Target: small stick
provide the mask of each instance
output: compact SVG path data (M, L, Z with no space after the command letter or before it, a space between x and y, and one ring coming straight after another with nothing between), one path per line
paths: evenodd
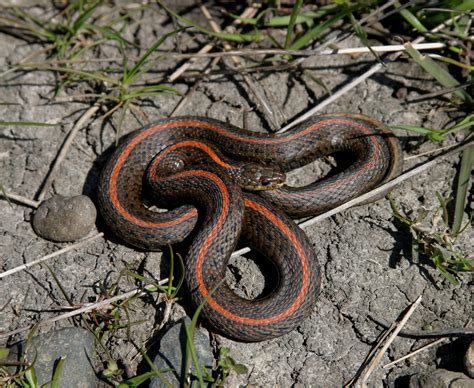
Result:
M380 70L383 66L383 64L379 62L354 80L317 105L301 116L278 131L278 133L284 132L313 115L325 107L374 74ZM459 17L459 14L458 17L450 19L444 23L441 24L431 30L431 34L437 32L443 28L451 22ZM386 62L393 62L401 55L402 51L399 51L389 56ZM423 35L414 40L412 44L420 44L426 39Z
M0 279L1 279L14 273L24 270L42 262L68 252L74 249L79 248L91 242L104 235L102 232L95 235L86 238L74 244L68 246L38 259L28 263L15 267L0 274Z
M173 110L170 115L170 117L174 117L178 115L183 108L185 104L188 100L196 91L198 87L201 83L203 79L200 79L196 81L186 94L180 100ZM202 75L208 75L217 64L220 60L222 58L214 58L209 65L205 70Z
M99 105L93 105L83 114L70 131L67 135L62 147L52 167L47 175L45 180L39 193L37 196L38 201L42 201L45 197L54 178L71 145L77 133L90 118L96 113L99 108Z
M441 338L437 340L436 340L425 345L414 351L387 364L382 367L383 369L387 369L392 367L398 363L419 353L434 346L447 340L449 338Z
M40 204L42 202L33 200L30 199L16 194L4 192L0 191L0 196L11 200L18 203L37 209Z
M372 348L365 358L361 365L356 374L349 382L345 383L343 387L346 388L351 387L358 378L368 363L376 353L377 351L392 332L396 325L392 323L387 330L382 333L378 338L376 344Z
M425 345L414 351L383 366L384 369L390 368L396 364L421 352L422 351L430 348L448 339L449 338L441 338L437 340L436 340ZM471 323L472 319L469 319L465 326L466 329Z
M178 78L196 62L199 58L208 53L214 48L215 44L213 43L208 43L204 47L200 49L198 53L192 54L189 56L191 59L176 70L169 76L169 81L174 82ZM256 13L256 9L252 7L247 7L244 11L239 17L246 18L251 17ZM232 25L237 25L241 23L239 19L235 19L232 24L226 27L224 31L229 31ZM180 57L180 55L177 56Z
M145 294L142 288L132 290L123 294L117 295L108 299L103 300L99 302L88 304L86 306L58 316L38 322L37 324L24 327L8 332L0 332L0 338L3 338L18 334L29 330L36 326L44 325L49 324L72 317L92 310L101 308L109 306L110 304L120 300L132 297L138 294L141 296ZM151 290L155 287L152 285L148 285L143 288L146 290ZM161 285L166 283L169 279L164 279L157 282Z
M378 364L388 348L397 336L399 331L401 330L415 310L421 302L422 296L420 295L412 305L404 316L394 329L384 345L382 347L374 356L372 360L369 365L365 369L365 373L361 376L360 386L365 387L367 386L366 382L370 375Z
M247 74L242 74L242 78L255 98L257 104L264 115L273 131L277 130L281 125L284 120L283 114L277 109L273 109L272 105L263 92L257 82L255 82L251 76ZM219 26L212 18L212 16L204 5L200 6L201 11L209 22L210 25L213 31L218 33L222 32ZM236 56L231 56L232 61L237 68L241 68L243 66L242 59ZM224 41L223 45L225 50L228 51L232 50L232 46L228 43Z
M404 160L405 162L411 160L415 159L428 155L438 152L456 147L458 145L449 145L447 146L441 147L431 150L418 154L405 157Z
M351 48L346 48L330 50L325 50L318 53L318 55L334 55L349 54L366 53L370 53L371 51L368 47L355 47ZM378 52L401 52L407 49L402 45L385 45L383 46L371 46L372 51ZM446 47L446 44L438 42L432 43L425 43L412 45L418 47L418 50L439 49Z
M157 54L165 55L168 57L178 59L190 59L190 61L179 68L168 78L171 83L181 76L183 72L189 69L190 65L200 58L218 58L231 56L252 57L259 55L285 55L297 57L305 57L335 55L343 55L361 53L368 53L371 51L366 47L359 47L336 49L330 49L322 50L318 49L298 50L270 49L256 49L252 50L248 49L213 52L209 52L208 47L214 48L213 44L208 44L197 52L193 53L185 53L169 51L157 51ZM85 60L55 60L40 62L28 62L21 65L22 68L29 67L43 67L47 65L75 64L90 63L116 62L122 59L118 57L111 57L107 58L92 58ZM380 46L370 46L375 52L388 52L407 51L403 45L382 45ZM414 48L420 51L427 50L440 49L446 47L445 43L436 42L431 43L411 44ZM131 57L138 60L138 57Z
M379 71L383 66L381 63L378 63L361 75L337 91L329 97L321 102L301 116L284 127L280 129L277 133L281 133L286 131L293 127L297 124L301 122L314 115L314 114L333 102L352 89Z
M384 191L392 188L402 182L436 165L441 160L447 157L455 154L473 145L474 141L469 141L454 148L450 151L416 167L402 174L390 181L370 191L347 202L337 207L319 215L311 218L303 222L297 223L301 228L305 228L323 220L372 198ZM231 257L236 257L244 254L250 252L251 248L245 247L234 252Z

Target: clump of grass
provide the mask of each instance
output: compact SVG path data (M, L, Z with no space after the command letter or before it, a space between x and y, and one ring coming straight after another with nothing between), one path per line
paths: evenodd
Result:
M430 258L433 264L438 270L448 281L454 285L459 285L458 275L462 272L474 271L474 258L470 257L459 250L456 245L456 241L458 237L469 224L469 222L462 228L456 231L449 224L446 202L438 192L437 197L439 202L439 206L431 216L427 225L427 223L430 212L423 208L419 210L417 216L411 217L403 213L392 198L389 198L391 207L395 217L410 230L412 238L412 257L418 262L420 254Z
M11 349L5 348L0 348L0 387L13 388L19 387L24 388L38 388L40 387L36 373L35 366L37 358L37 352L31 343L35 329L30 331L23 347L24 350L20 357L19 361L15 361L7 360ZM51 380L41 385L41 387L48 386L52 388L59 388L60 380L65 360L65 357L59 357L55 363L52 371ZM12 372L12 368L16 368L16 370Z

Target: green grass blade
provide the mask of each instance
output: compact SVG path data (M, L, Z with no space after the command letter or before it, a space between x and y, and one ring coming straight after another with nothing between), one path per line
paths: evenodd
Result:
M60 357L55 366L51 382L50 383L51 388L59 388L60 386L60 379L66 357L67 356L63 356L61 357Z
M412 132L419 133L425 136L429 139L434 142L442 141L443 140L445 136L445 132L443 130L439 130L431 128L427 128L410 125L392 125L394 126L390 126L390 128L395 129L395 128L399 129L403 129Z
M200 26L192 21L185 18L177 14L167 7L160 1L158 1L158 5L159 4L171 15L175 18L179 20L187 25L195 28L199 31L207 35L215 37L220 39L238 42L242 43L247 42L255 42L261 40L264 36L258 31L254 33L242 34L237 33L217 32L211 31L204 28Z
M399 10L400 15L416 30L421 33L425 33L429 31L428 30L413 13L408 10L408 9L404 8ZM401 5L398 1L394 3L395 8L400 9Z
M185 332L186 330L187 344L187 350L188 348L195 367L195 372L199 382L200 387L205 387L204 381L198 357L194 347L193 340L194 331L194 327L188 328L186 324L184 324Z
M326 21L316 26L310 30L305 34L298 39L292 44L290 45L289 50L298 50L309 43L330 27L335 23L341 19L347 16L351 11L345 10L335 15Z
M436 62L429 57L423 55L410 44L412 43L406 43L404 46L407 52L413 59L417 63L426 71L434 77L442 86L447 87L455 87L461 84L449 73L444 69L439 66ZM472 104L473 101L470 95L463 89L460 89L453 92L466 103Z
M117 388L133 388L137 387L151 378L157 376L156 372L150 371L126 380L118 385L117 384ZM172 387L171 385L167 385L168 387Z
M467 12L474 10L474 0L464 0L458 5L454 7L455 10Z
M292 40L294 27L301 7L303 3L303 0L296 0L294 5L292 11L287 29L287 31L284 44L284 49L287 49L289 45Z
M384 64L381 60L378 54L374 51L369 43L367 34L365 30L364 29L355 18L352 12L351 12L349 16L350 16L350 21L356 35L364 46L367 47L377 60L380 63Z
M78 16L72 27L72 33L75 34L82 28L85 23L93 14L97 8L102 2L102 0L99 0L93 4Z
M184 369L186 372L189 368L189 356L191 356L196 369L196 374L202 387L204 386L204 381L197 356L194 346L193 341L194 333L200 313L208 300L217 289L226 279L223 279L217 283L217 284L210 292L208 296L200 304L197 308L193 316L189 329L185 323L182 324L184 325L187 337L187 343L184 360L183 361L184 365Z
M136 63L132 68L123 78L122 84L126 87L128 85L132 82L150 55L168 39L168 38L185 29L184 27L179 29L175 30L164 35L157 40L145 53Z
M463 215L466 201L467 193L469 187L469 183L471 179L471 174L474 163L474 146L472 146L463 151L457 187L456 191L455 208L453 221L452 232L455 236L461 229Z
M274 17L264 24L266 27L279 28L288 27L291 21L291 15L289 16L282 16ZM309 16L306 14L298 14L295 19L294 24L305 24L309 27L312 27L314 24L314 20L313 22L314 17Z
M169 247L170 261L169 259L170 265L169 278L168 282L167 293L168 297L171 297L173 290L174 270L174 252L170 244Z
M178 262L180 266L180 273L181 275L176 286L175 286L174 290L171 295L172 298L176 297L177 294L181 288L184 281L185 273L185 267L183 259L180 254L177 254L176 257L178 258Z
M434 55L430 58L446 63L471 71L471 72L474 71L474 67L473 65L469 65L465 63L455 60L451 58L439 55Z
M100 32L105 37L110 40L113 40L121 43L125 45L134 46L134 44L126 39L117 31L113 28L109 26L102 26L94 24L92 24L85 27L88 29L92 31L92 30L96 30Z
M70 68L62 67L50 67L48 66L44 67L38 66L37 68L38 70L51 71L55 72L72 74L80 76L86 79L93 79L109 83L113 85L117 85L120 83L116 79L105 76L101 74L88 71L78 70Z

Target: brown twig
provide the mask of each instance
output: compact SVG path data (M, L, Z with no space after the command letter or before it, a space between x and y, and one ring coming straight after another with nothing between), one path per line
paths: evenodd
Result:
M367 381L373 371L379 363L388 348L395 339L400 331L401 330L420 303L422 298L421 294L415 301L400 321L393 327L386 332L390 332L390 334L386 340L380 341L376 346L378 349L371 358L369 363L365 365L355 378L345 385L345 387L351 386L364 388L367 387Z
M271 107L275 104L271 104L259 84L248 74L242 74L243 79L255 99L255 101L260 110L264 115L273 131L274 131L281 127L281 123L285 121L283 114L279 109L274 109ZM200 8L202 12L210 24L213 31L218 33L222 32L220 28L215 22L206 7L203 4ZM237 68L243 67L242 59L236 56L231 56L232 61ZM225 50L228 51L233 50L230 44L224 41L223 45Z
M367 79L374 74L381 70L384 66L383 62L379 62L364 73L348 84L337 91L328 98L308 111L304 114L281 129L278 133L284 132L315 114L334 101ZM439 25L430 31L432 33L436 33L457 18L453 18ZM387 62L394 62L403 53L400 51L388 56ZM414 40L412 44L421 44L426 38L422 36Z

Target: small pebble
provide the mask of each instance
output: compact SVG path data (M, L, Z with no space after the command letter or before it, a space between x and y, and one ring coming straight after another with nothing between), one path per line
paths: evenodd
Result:
M164 376L173 387L179 387L182 380L182 371L187 339L184 325L191 326L191 321L187 316L185 319L177 322L164 334L160 342L160 347L157 355L154 360L154 364L161 370L167 370L172 369L172 371L163 374ZM201 366L205 366L211 372L213 363L213 355L208 336L202 331L196 330L194 334L194 346ZM150 388L167 387L159 377L153 377L150 383ZM195 386L197 379L193 374L190 386ZM195 368L191 359L190 361L191 371L194 373Z
M472 341L469 346L464 357L464 364L466 372L470 377L474 379L474 341Z
M98 386L98 381L90 361L94 358L94 337L90 332L81 328L74 327L70 327L33 337L28 345L24 341L12 347L9 359L16 360L26 351L29 356L29 361L35 359L34 368L38 381L38 387L51 381L55 366L60 358L64 356L65 360L60 374L59 387L78 387L82 388Z
M94 227L97 214L95 206L90 198L83 195L69 197L57 196L50 198L42 203L34 214L32 224L35 231L40 237L49 240L61 242L69 242L74 241L86 236Z

